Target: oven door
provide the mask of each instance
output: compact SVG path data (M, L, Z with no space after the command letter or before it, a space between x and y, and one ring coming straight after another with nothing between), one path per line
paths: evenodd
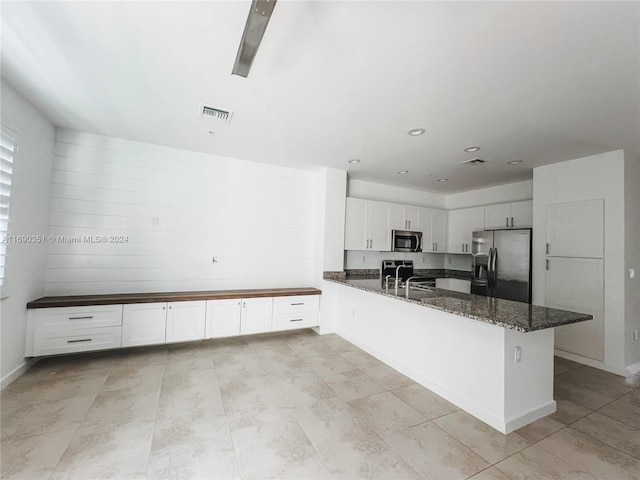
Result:
M422 232L392 230L392 250L396 252L422 252Z

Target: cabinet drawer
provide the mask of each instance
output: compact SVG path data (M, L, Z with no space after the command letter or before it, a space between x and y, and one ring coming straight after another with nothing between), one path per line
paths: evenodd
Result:
M273 312L274 316L283 315L294 315L300 312L308 312L317 311L319 306L319 295L305 295L301 296L273 297Z
M107 327L76 329L67 329L58 332L52 331L36 331L34 334L34 356L52 355L66 353L90 351L117 348L121 346L121 326L115 327Z
M102 327L114 327L122 325L122 305L101 305L97 306L65 307L36 309L36 330L51 330L72 329Z
M307 312L297 315L274 315L272 323L272 331L278 331L311 327L319 325L318 316L318 311L314 312Z

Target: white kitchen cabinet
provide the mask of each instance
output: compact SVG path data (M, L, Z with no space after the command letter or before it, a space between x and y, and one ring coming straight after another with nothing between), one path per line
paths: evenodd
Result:
M389 204L390 212L390 230L412 230L417 231L422 229L422 219L420 216L420 208L416 207L396 204Z
M319 295L305 295L303 296L294 296L274 297L273 302L273 317L272 330L277 331L311 327L318 326L319 318Z
M206 301L181 301L179 302L169 302L167 305L166 330L166 343L200 340L204 338L205 330Z
M133 346L159 344L165 343L166 337L166 320L167 302L160 303L125 304L123 308L122 331L122 346Z
M546 205L546 240L547 256L554 257L604 258L604 199L595 199L583 201L556 203Z
M475 207L463 209L448 211L448 222L447 253L456 253L471 254L472 238L472 233L475 231L484 230L484 207Z
M346 202L345 241L345 250L364 250L391 251L390 205L385 203L358 199L349 197Z
M563 326L555 328L555 348L601 361L604 361L604 291L603 260L588 258L548 257L545 275L545 306L555 308L589 314L593 315L593 320Z
M219 338L236 336L240 335L240 330L242 310L242 299L223 299L221 300L207 300L206 326L205 333L205 338Z
M437 252L444 253L446 249L446 211L431 209L420 209L420 229L423 234L422 252Z
M257 298L242 299L241 325L240 334L245 334L262 333L271 331L272 327L272 305L273 301L272 297L261 297Z
M492 205L484 206L484 229L514 228L532 227L532 215L533 201L525 201Z

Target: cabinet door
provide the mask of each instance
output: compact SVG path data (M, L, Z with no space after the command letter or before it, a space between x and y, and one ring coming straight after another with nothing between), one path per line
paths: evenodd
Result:
M433 251L434 245L432 241L432 213L431 209L423 208L418 210L418 217L419 231L422 232L422 252L429 252Z
M122 346L130 346L160 344L165 343L166 335L166 317L167 303L144 303L142 304L125 304L123 308L122 339Z
M512 222L511 226L515 228L531 227L533 222L533 200L517 202L511 203L511 214Z
M390 214L390 209L388 204L377 202L370 202L367 206L367 212L368 228L366 229L369 233L369 237L371 241L369 249L380 251L391 251L391 229L389 228L390 222L389 218Z
M404 223L406 226L406 230L414 231L418 231L421 227L419 217L419 213L420 209L416 207L411 207L407 206L403 208L404 212Z
M240 335L240 330L242 303L242 299L226 299L224 300L207 300L207 304L206 323L205 338L218 338L236 336Z
M551 257L548 260L548 268L545 273L545 303L547 307L579 312L594 315L592 320L555 328L555 348L601 361L604 359L604 316L603 259Z
M272 297L265 297L263 298L255 298L245 299L242 301L241 324L240 334L262 333L271 331L272 319Z
M505 203L506 204L489 205L484 207L484 229L509 228L511 225L511 204Z
M448 252L453 253L460 253L471 254L472 234L475 231L484 230L484 207L475 207L466 209L455 210L449 211L448 246Z
M185 341L200 340L204 338L205 329L206 301L180 301L182 302L168 302L166 334L166 342L180 342Z
M547 252L548 256L594 258L603 258L604 232L604 204L602 199L584 201L546 204L546 232Z
M431 210L431 242L433 245L433 252L446 252L446 211L440 210Z
M405 217L405 210L404 206L400 205L391 204L389 207L390 213L390 230L407 230L406 222Z
M345 250L365 250L368 246L368 238L366 232L367 205L366 201L354 198L346 198L346 204L345 227Z

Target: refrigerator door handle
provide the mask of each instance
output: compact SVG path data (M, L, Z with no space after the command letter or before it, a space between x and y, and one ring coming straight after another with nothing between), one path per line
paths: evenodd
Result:
M487 279L489 288L491 288L493 280L492 277L492 266L493 252L493 248L489 248L489 254L487 264Z
M497 264L498 252L497 248L493 248L493 262L492 266L493 276L493 286L495 287L497 283Z

